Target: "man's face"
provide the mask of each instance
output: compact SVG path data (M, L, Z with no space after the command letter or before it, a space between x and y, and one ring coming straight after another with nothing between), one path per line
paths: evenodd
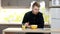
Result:
M35 6L32 8L34 14L37 14L39 11L39 7Z

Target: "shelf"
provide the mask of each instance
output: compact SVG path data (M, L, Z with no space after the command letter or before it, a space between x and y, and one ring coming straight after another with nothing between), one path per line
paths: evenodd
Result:
M48 8L60 8L60 6L51 6Z

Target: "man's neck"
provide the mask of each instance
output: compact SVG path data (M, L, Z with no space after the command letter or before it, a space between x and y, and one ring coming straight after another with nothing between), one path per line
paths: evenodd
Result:
M35 13L32 11L33 14L36 15L40 12L36 13Z

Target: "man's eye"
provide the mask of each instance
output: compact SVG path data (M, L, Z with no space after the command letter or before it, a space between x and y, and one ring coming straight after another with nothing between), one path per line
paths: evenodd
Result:
M39 9L34 9L37 10Z
M39 9L34 9L37 10Z

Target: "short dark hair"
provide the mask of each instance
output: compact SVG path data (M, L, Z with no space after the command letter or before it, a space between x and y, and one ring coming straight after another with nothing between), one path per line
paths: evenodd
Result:
M40 4L37 2L36 2L31 6L34 7L35 6L40 7Z

